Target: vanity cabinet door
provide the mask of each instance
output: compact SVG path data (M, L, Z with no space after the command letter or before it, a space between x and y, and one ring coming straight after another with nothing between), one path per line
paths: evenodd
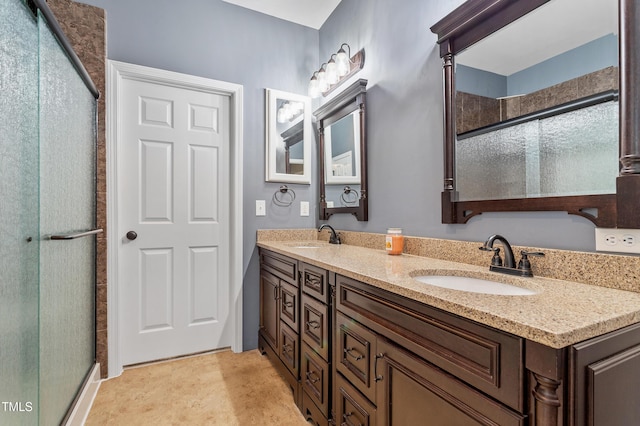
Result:
M336 316L336 341L333 361L337 370L361 392L375 404L376 398L375 364L376 354L376 335L352 319L338 312Z
M324 360L329 361L329 341L330 337L329 328L329 310L327 305L323 304L304 293L302 296L302 319L301 323L302 335L302 340L321 356Z
M276 353L278 352L279 316L279 279L265 270L261 270L260 279L260 318L259 327L261 334L267 343L273 348Z
M463 383L412 353L382 338L378 338L377 350L379 351L377 370L378 377L377 390L378 425L496 425L507 426L524 425L526 417L519 414Z
M640 384L640 324L635 324L575 345L571 349L570 353L573 379L572 384L574 397L571 402L574 413L573 424L577 425L604 426L625 426L633 424L640 424L640 405L637 400L638 388ZM628 396L635 395L634 399Z

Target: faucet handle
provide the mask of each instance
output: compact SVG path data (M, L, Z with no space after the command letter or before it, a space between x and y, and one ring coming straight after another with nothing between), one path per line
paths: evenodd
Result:
M528 256L531 256L542 257L546 255L542 252L530 252L522 250L521 253L522 258L520 260L518 264L518 269L531 271L531 265Z
M502 259L499 254L500 252L500 248L482 246L478 248L481 249L479 250L493 252L493 256L491 261L491 265L494 266L502 266L503 264Z

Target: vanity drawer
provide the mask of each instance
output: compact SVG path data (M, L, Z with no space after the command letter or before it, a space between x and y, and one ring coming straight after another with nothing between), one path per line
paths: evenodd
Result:
M369 399L374 402L376 393L374 376L376 349L376 336L369 330L350 318L338 312L336 316L336 325L335 330L336 334L335 347L333 361L335 363L337 371L345 376L353 385Z
M290 372L296 377L298 376L299 366L299 336L282 321L280 325L279 342L279 357Z
M299 332L299 289L286 282L281 280L280 283L280 296L279 311L280 320L284 322L297 333Z
M334 407L335 415L334 424L339 425L357 425L374 426L377 424L376 419L377 414L376 407L364 397L346 380L340 374L336 374L336 382L335 387L336 399L336 407Z
M288 257L269 251L261 249L260 252L260 257L261 267L266 269L273 274L280 278L285 280L290 283L297 286L297 272L298 268L297 261Z
M321 356L324 360L328 361L330 336L329 332L330 328L329 323L329 310L328 306L312 298L306 294L302 294L302 305L301 309L302 315L301 327L302 331L302 340Z
M307 264L301 263L300 269L301 273L301 284L303 292L315 298L325 304L329 304L329 298L330 294L328 280L328 272L324 269Z
M330 370L327 362L320 358L310 347L303 343L302 346L300 375L303 391L313 400L324 416L328 416L329 410L329 386Z
M337 309L360 322L365 326L404 347L426 360L518 411L523 412L525 399L521 385L524 381L523 360L523 339L450 314L421 303L342 276L337 276ZM341 330L345 326L339 320L338 326ZM339 336L338 347L344 338ZM343 363L338 362L339 372ZM336 356L343 356L336 352Z
M306 392L302 392L302 413L306 422L312 425L317 426L328 426L331 424L312 400Z

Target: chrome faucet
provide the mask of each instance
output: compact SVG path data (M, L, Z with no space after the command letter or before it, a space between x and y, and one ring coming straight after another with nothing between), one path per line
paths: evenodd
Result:
M338 234L333 227L327 224L323 224L319 227L318 232L320 232L325 228L329 228L329 229L331 233L329 241L330 244L341 244L341 241Z
M495 234L489 237L479 249L485 251L490 251L494 253L490 266L490 270L492 271L514 275L530 277L533 275L530 262L527 256L544 256L544 253L540 252L533 252L521 251L521 259L516 267L513 251L511 246L507 240L503 236ZM504 264L499 254L501 249L493 247L495 241L499 241L502 245L505 253L504 256Z

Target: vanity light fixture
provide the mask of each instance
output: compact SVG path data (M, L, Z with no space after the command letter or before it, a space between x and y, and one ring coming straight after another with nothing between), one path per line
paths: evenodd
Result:
M304 109L304 105L300 102L294 102L286 101L279 107L277 111L276 118L278 123L283 123L291 121L297 117L302 113Z
M310 80L308 88L308 93L311 98L315 98L327 95L344 81L364 67L364 49L362 49L350 57L350 47L347 43L343 43L340 47L337 53L332 54L328 62L322 64L319 70L314 72Z

